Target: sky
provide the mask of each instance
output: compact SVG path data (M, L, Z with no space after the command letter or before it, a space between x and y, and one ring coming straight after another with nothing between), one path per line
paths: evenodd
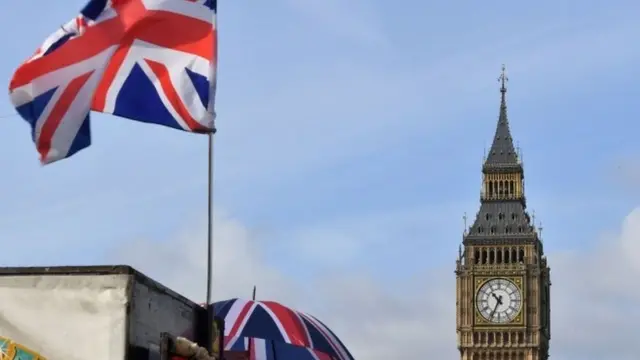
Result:
M500 66L506 64L509 79L508 110L512 133L523 153L528 206L540 226L552 277L552 360L636 359L638 350L628 345L640 335L640 290L636 280L640 273L640 144L638 140L640 109L640 25L637 21L640 4L634 1L579 2L541 0L533 4L499 0L488 2L345 0L219 1L219 72L215 150L214 298L249 297L254 284L259 299L271 299L315 314L336 331L357 359L423 358L458 359L455 332L455 260L466 221L468 226L478 210L483 154L491 143L498 115ZM0 98L0 189L0 263L4 265L77 265L126 263L195 300L204 299L207 202L207 138L100 114L92 117L93 145L72 158L41 168L27 124L15 115L7 97ZM31 55L45 37L76 14L85 1L44 2L39 0L22 0L0 10L0 30L5 36L0 73L7 83L17 65Z

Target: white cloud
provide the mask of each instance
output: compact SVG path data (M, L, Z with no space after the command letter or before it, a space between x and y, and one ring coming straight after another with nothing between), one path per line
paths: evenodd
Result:
M640 301L640 288L636 285L640 270L637 264L637 258L640 248L640 208L636 208L624 219L621 230L616 234L605 236L592 248L585 252L560 253L549 256L552 274L552 334L555 353L560 353L568 359L574 359L568 355L584 359L602 359L606 358L625 359L637 358L637 354L626 345L637 337L636 325L640 319L640 311L637 306Z
M195 301L202 302L205 296L206 274L206 223L196 222L189 228L162 242L139 239L125 245L113 255L114 260L130 264L152 277L160 280ZM262 295L269 296L290 293L289 284L275 268L266 266L260 250L260 244L256 244L252 231L236 220L223 214L218 214L215 224L214 260L215 266L213 270L214 286L213 294L214 298L249 297L253 286L257 285ZM142 258L139 254L146 254Z
M451 253L451 267L431 268L424 263L424 272L408 278L378 279L365 271L318 277L310 282L297 283L295 274L284 273L274 265L280 259L265 259L263 249L270 244L260 243L259 237L237 220L223 215L216 222L216 257L214 294L216 298L249 297L254 284L258 286L258 298L272 299L315 314L329 324L345 342L356 358L374 360L430 357L444 359L456 358L454 305L455 297L453 266L455 253ZM589 250L549 254L552 277L552 358L569 360L608 358L622 360L636 358L635 349L626 345L634 340L640 315L637 305L640 301L640 289L636 285L640 270L636 260L640 249L640 207L627 216L619 232L605 237ZM195 227L162 243L140 240L115 253L117 259L130 263L144 272L194 299L200 300L204 295L204 236L202 227ZM293 253L283 253L281 258L297 256ZM380 266L394 266L386 263Z

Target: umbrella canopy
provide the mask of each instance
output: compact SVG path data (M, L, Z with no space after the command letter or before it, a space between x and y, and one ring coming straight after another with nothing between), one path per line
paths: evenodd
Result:
M315 350L328 355L329 359L342 360L355 360L344 345L339 339L329 328L316 318L308 314L296 311L272 301L260 301L244 300L235 298L229 300L217 302L213 304L215 314L225 320L225 336L228 342L232 347L239 339L248 338L269 340L266 345L273 347L280 343L284 343Z
M225 360L233 355L240 359L243 353L247 360L335 360L336 358L317 350L297 346L277 341L252 338L234 338L225 343Z

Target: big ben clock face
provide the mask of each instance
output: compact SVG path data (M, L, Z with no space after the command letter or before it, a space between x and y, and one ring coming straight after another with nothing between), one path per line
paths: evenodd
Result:
M500 324L509 323L513 321L520 312L522 305L522 299L521 292L518 286L510 280L502 278L496 278L489 280L482 285L476 295L476 304L478 311L483 318L491 323Z

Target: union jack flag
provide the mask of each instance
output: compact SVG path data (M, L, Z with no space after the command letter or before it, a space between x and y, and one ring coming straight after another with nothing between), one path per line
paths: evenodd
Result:
M69 157L91 144L89 114L91 110L148 123L158 124L190 132L207 133L214 131L214 105L217 56L216 11L216 0L90 0L77 16L48 37L36 53L20 66L14 74L9 86L10 98L17 111L31 126L33 139L42 163L46 164Z

